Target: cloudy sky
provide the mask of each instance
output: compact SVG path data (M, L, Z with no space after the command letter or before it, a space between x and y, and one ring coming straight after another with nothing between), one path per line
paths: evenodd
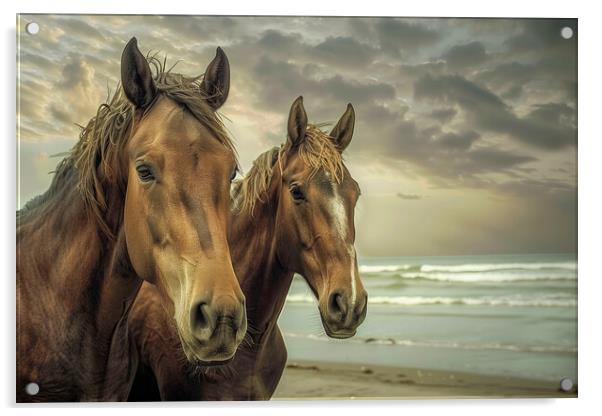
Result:
M275 17L21 16L21 30L28 21L40 23L40 32L34 36L20 32L20 205L49 186L52 171L59 159L51 155L69 150L78 136L76 124L85 124L118 81L120 53L130 37L137 36L142 52L159 51L185 75L201 74L220 45L229 57L232 72L230 96L222 111L239 151L244 170L259 153L284 141L288 111L294 98L303 95L310 122L335 122L351 101L357 113L354 138L346 153L346 164L363 189L356 212L357 250L363 256L490 254L576 252L576 86L577 37L567 40L559 35L565 25L577 32L576 20L332 18Z

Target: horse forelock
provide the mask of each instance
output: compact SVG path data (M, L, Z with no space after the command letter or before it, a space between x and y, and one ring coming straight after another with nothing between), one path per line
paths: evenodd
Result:
M259 203L266 202L267 194L274 170L274 166L277 161L281 175L284 168L283 163L283 155L290 150L284 145L274 147L258 156L245 177L235 182L232 188L233 211L238 214L245 213L252 216L255 206ZM292 152L296 152L310 171L310 177L314 175L318 170L323 169L332 179L338 183L342 181L344 175L343 158L329 135L321 129L325 124L309 124L306 129L305 138Z

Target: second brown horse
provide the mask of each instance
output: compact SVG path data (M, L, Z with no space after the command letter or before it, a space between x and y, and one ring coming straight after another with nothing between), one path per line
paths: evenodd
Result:
M334 338L347 338L352 336L365 317L367 305L367 295L359 278L354 244L355 236L353 213L360 191L343 162L342 153L351 141L355 121L354 108L350 105L329 136L314 125L309 125L301 96L293 104L289 116L287 141L283 147L270 150L259 157L246 177L235 184L233 191L234 206L229 234L229 242L234 267L247 301L248 339L239 348L231 364L209 372L206 367L193 367L185 361L172 320L156 300L157 292L151 285L144 285L135 302L130 318L130 326L141 364L129 399L136 401L171 400L267 400L273 395L287 361L286 348L277 321L295 273L302 275L319 301L320 316L327 335Z

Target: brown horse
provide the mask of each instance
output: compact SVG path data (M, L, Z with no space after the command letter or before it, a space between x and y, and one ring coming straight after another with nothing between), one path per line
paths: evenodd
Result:
M130 362L132 345L128 342L127 315L143 279L155 285L158 296L174 319L176 330L188 359L195 362L218 361L230 359L246 332L244 297L234 274L227 242L227 224L230 205L230 183L237 166L234 149L215 110L226 101L229 87L229 63L220 48L203 77L189 78L166 71L159 60L143 57L134 37L124 49L121 61L121 86L107 104L103 104L81 133L80 140L58 167L49 190L26 205L17 215L17 401L121 400L126 399L136 363ZM39 394L30 397L24 390L28 383L39 384ZM157 69L154 76L149 63Z
M230 365L215 369L191 368L185 362L170 318L156 306L157 291L145 284L136 301L129 319L135 342L141 354L141 365L129 399L134 401L167 400L264 400L271 397L281 377L287 360L286 348L277 322L295 272L302 275L319 301L319 310L325 331L330 337L345 338L353 336L366 315L367 295L359 278L354 245L354 208L360 193L359 188L342 161L342 153L352 139L355 117L351 104L329 136L314 125L308 125L303 103L300 96L292 105L288 125L288 140L283 147L270 150L259 157L246 177L233 186L234 207L228 239L235 269L246 297L249 330L247 342L242 343Z

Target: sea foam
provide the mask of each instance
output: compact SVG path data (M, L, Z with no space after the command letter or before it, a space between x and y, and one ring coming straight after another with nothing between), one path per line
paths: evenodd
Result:
M515 296L503 296L497 297L491 296L473 297L409 296L368 296L368 304L408 306L451 305L480 306L523 307L575 307L577 303L575 297L563 296L544 296L527 298ZM315 303L316 301L314 297L310 295L300 294L292 294L287 297L287 302L298 303Z

